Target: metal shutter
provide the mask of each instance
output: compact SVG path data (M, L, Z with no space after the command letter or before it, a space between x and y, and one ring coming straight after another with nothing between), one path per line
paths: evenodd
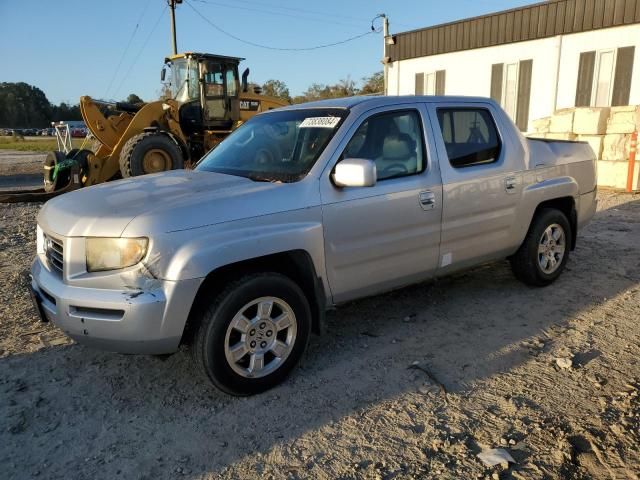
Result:
M497 102L501 104L502 94L503 70L503 64L502 63L498 64L492 64L491 79L490 97Z
M416 73L415 76L415 95L424 95L424 73Z
M576 92L575 103L575 107L590 106L591 102L591 97L592 91L596 51L589 51L587 52L581 52L580 57Z
M620 106L629 104L630 92L633 68L635 49L634 45L629 47L618 48L617 56L612 101L612 106Z
M526 131L528 127L529 117L529 112L531 89L532 66L533 60L524 60L519 63L519 73L518 90L517 105L516 124L521 131Z
M440 71L436 71L436 76L435 95L445 95L445 87L446 71L444 70L438 70Z

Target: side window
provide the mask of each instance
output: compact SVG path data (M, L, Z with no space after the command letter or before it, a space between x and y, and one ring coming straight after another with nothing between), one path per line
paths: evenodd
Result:
M423 171L425 167L425 151L421 120L417 111L401 111L374 115L366 120L357 130L345 149L342 158L363 158L376 161L377 181L415 174Z
M224 96L224 79L221 64L210 62L204 65L204 72L205 95L208 97Z
M440 127L450 164L455 168L460 168L477 165L483 165L493 163L498 160L501 149L501 144L494 121L488 110L479 108L437 108L437 114Z
M227 92L228 96L234 97L237 96L236 81L235 71L231 68L226 69L226 74Z

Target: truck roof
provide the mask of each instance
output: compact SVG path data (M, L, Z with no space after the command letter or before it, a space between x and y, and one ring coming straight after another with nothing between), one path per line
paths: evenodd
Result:
M356 96L322 100L283 107L287 109L326 108L339 108L350 109L356 107L367 107L371 108L402 103L429 102L433 102L476 103L480 102L485 103L496 103L492 99L485 97L459 96L421 96L411 95L397 96L372 95L368 96Z

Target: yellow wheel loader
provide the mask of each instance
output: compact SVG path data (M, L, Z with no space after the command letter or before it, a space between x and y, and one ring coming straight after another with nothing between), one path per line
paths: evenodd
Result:
M80 109L87 128L97 141L93 150L72 150L63 155L59 152L47 156L44 167L46 192L53 192L97 184L117 178L134 176L182 168L188 168L241 124L259 112L287 105L279 98L260 95L258 88L249 93L247 84L248 68L239 80L238 69L241 58L189 52L166 58L161 77L164 83L166 74L170 73L171 98L144 104L114 103L99 101L83 95L80 100Z

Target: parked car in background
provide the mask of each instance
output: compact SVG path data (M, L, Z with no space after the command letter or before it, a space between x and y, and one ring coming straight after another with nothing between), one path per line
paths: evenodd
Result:
M71 131L71 136L75 138L82 138L86 137L87 133L87 129L84 127L76 127L78 128L73 128L69 131Z
M37 254L31 270L33 299L43 319L52 321L78 342L117 352L159 354L175 352L182 342L190 345L196 364L217 387L231 394L245 395L263 391L281 382L300 360L312 332L322 330L326 308L488 262L509 258L515 276L529 286L548 286L560 276L577 241L577 232L593 217L596 207L596 159L588 143L526 139L496 102L485 98L408 96L343 98L293 106L258 114L235 131L191 169L131 178L71 192L48 201L38 215Z

